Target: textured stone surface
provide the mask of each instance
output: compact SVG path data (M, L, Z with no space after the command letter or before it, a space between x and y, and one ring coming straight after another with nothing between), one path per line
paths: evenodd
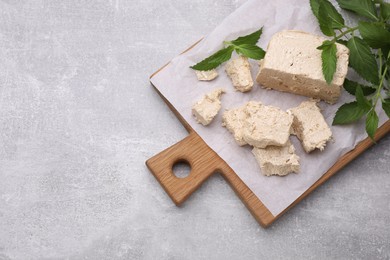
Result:
M0 6L0 259L218 259L291 258L322 259L326 258L353 259L388 259L390 255L390 163L390 136L364 154L266 230L260 227L221 177L214 176L180 208L176 208L143 164L146 159L185 137L185 130L148 83L149 74L212 29L227 15L236 9L243 1L169 0L156 1L90 0L49 1L2 0Z

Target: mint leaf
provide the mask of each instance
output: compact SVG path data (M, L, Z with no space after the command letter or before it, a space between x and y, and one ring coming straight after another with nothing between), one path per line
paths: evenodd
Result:
M322 68L323 74L328 85L332 84L333 77L336 70L337 60L336 52L337 52L336 44L332 43L331 45L326 45L324 46L321 54L322 64Z
M385 46L387 47L383 47L381 48L383 56L383 57L387 57L389 54L390 50L390 46ZM390 59L387 59L387 64L390 68Z
M325 9L319 9L319 16L318 20L320 28L323 34L327 36L334 36L335 34L334 30L331 28L331 24L328 21L328 20L327 16L326 11L320 11Z
M366 111L370 110L372 106L370 102L366 99L364 95L361 87L359 86L357 86L355 94L357 102L359 107Z
M321 31L326 35L328 36L332 36L335 34L333 30L334 29L340 29L344 28L344 21L343 17L342 17L331 3L327 0L321 0L319 7L318 15L318 19L320 26Z
M378 19L377 14L375 9L375 5L372 0L337 0L341 8L354 12L363 16L377 21Z
M262 27L261 29L253 33L246 36L240 37L230 42L226 42L231 46L233 46L237 53L249 58L251 58L257 60L263 59L265 55L265 51L261 48L256 45L262 33Z
M340 39L339 38L336 42L343 45L347 46L348 41Z
M205 59L193 66L191 68L195 70L204 71L210 70L216 68L221 64L227 61L231 58L232 53L234 50L234 46L230 46L220 50L209 57Z
M259 47L255 45L259 39L262 33L262 28L251 34L245 36L239 37L237 39L230 42L223 42L228 46L224 48L213 54L209 57L205 59L193 66L191 66L192 69L202 71L207 71L216 68L223 63L230 59L234 50L239 54L241 54L246 57L256 59L260 59L264 57L265 51Z
M359 120L362 116L368 112L364 109L360 107L356 101L355 102L347 103L342 105L337 111L332 124L335 125L339 125L348 124Z
M332 41L326 40L322 43L323 44L317 47L318 50L322 50L329 47L330 46L334 44L334 42Z
M343 85L345 90L352 95L355 95L357 87L359 86L362 90L364 95L366 96L371 94L375 92L376 90L376 89L369 86L366 86L353 81L351 81L347 79L346 78Z
M371 139L374 140L375 133L378 127L379 121L379 119L375 109L373 109L367 114L366 123L366 131Z
M372 53L368 45L361 39L357 37L352 37L348 42L347 46L350 51L350 59L349 57L350 66L360 75L365 79L370 82L377 85L379 83L378 66L375 57Z
M265 51L261 48L255 45L245 44L241 44L243 45L236 46L235 50L236 50L238 54L240 54L244 55L244 56L255 60L259 60L265 57Z
M390 45L390 32L388 31L381 25L369 22L360 21L359 24L359 30L363 39L373 48L379 48L383 47L388 46Z
M263 28L260 29L251 34L237 38L237 39L230 42L227 42L233 45L241 45L246 44L251 45L255 45L258 41L259 40L262 33Z
M310 0L310 3L311 9L313 13L318 20L319 17L319 8L321 0Z
M390 99L386 99L382 101L382 107L388 117L390 118Z
M384 3L384 2L380 4L380 14L382 18L382 19L387 20L389 20L390 18L390 3Z

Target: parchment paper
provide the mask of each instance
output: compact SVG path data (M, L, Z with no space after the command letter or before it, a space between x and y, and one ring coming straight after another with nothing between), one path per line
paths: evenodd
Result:
M354 148L359 142L367 137L363 122L347 126L332 126L334 141L329 143L323 152L316 151L306 155L299 141L292 135L291 139L301 160L301 170L299 174L290 174L285 177L274 176L270 177L263 176L249 146L239 147L235 142L232 135L221 125L222 113L225 109L235 108L250 100L260 101L265 104L277 106L285 110L296 106L308 98L261 88L256 84L250 93L241 93L235 91L222 66L218 70L220 75L216 80L209 82L199 82L196 77L194 71L189 67L221 48L223 40L231 40L254 31L264 26L263 34L258 44L265 49L272 35L280 30L293 29L300 30L322 35L318 27L317 22L310 9L309 2L301 0L276 0L272 1L262 0L251 0L246 2L226 19L200 43L194 48L183 55L177 57L164 69L152 78L152 82L210 147L228 164L275 216L284 210L322 176L341 156ZM218 87L224 88L227 92L222 98L222 109L219 114L209 126L205 127L197 123L191 114L191 106L205 94ZM337 104L329 105L323 102L319 103L327 122L330 126L337 109L340 105L354 98L344 91ZM252 61L252 72L254 80L258 69L257 62ZM383 112L379 112L380 126L388 119Z

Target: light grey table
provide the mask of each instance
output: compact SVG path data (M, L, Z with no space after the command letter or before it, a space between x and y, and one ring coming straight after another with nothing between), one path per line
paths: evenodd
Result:
M2 0L0 7L0 259L268 259L390 259L390 136L387 137L352 163L279 220L268 229L261 228L221 177L214 176L180 208L176 208L144 165L145 160L185 137L185 130L148 83L148 75L211 30L225 17L237 8L243 1L232 0L218 1L163 0L159 1L89 0L48 1Z

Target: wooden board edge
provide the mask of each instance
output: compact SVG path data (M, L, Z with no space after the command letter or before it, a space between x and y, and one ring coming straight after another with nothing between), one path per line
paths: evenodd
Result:
M200 39L192 45L186 49L182 52L179 54L181 55L187 52L196 46L197 44L203 40L203 37ZM157 74L167 66L171 63L169 62L164 65L164 66L160 68L156 71L150 75L149 80L150 80Z
M289 210L305 198L317 188L327 181L331 177L337 173L342 169L348 164L364 152L369 148L374 145L374 142L368 137L357 144L354 149L341 156L337 162L318 180L307 190L288 207L278 215L274 219L270 224L279 218L283 215ZM376 142L386 136L390 131L390 120L388 120L378 129L374 138Z
M151 81L150 83L154 89L162 99L168 106L169 108L175 115L179 120L180 122L185 128L189 133L195 132L193 129L186 121L176 109L162 94L157 88L156 85L155 87Z
M230 181L229 174L226 174L226 170L219 173L222 175L254 217L262 227L266 228L282 216L289 210L305 198L318 187L327 181L330 177L334 175L349 163L374 144L368 136L366 139L362 141L352 150L345 154L319 179L307 190L288 207L275 217L255 194L245 185L243 193L238 192L235 184ZM197 134L174 107L151 82L150 82L153 87L175 115L188 132ZM390 132L390 120L389 120L379 128L374 139L378 141ZM151 75L150 79L170 64L167 63ZM190 50L199 43L203 39L201 39L195 43L184 51L182 54ZM224 160L217 155L232 172L238 178L242 181ZM208 146L203 139L201 140ZM213 150L209 147L213 152Z

